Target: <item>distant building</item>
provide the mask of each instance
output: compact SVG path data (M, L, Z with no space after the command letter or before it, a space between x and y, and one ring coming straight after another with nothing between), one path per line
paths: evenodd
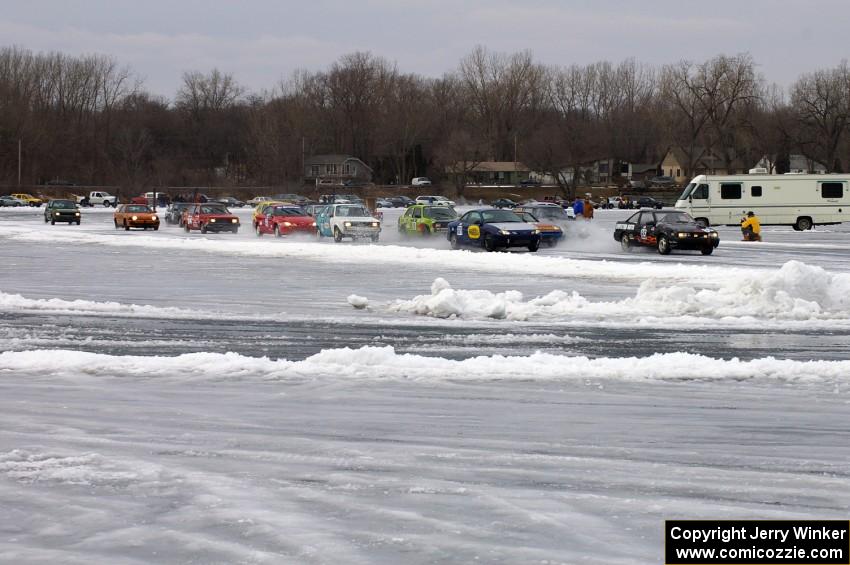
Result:
M341 184L348 180L371 182L372 178L372 169L358 158L346 155L329 154L331 155L314 155L305 159L305 167L304 176L306 182L314 182L329 181Z
M475 163L460 163L446 168L446 174L453 182L458 180L456 176L461 175L465 176L463 182L467 184L471 183L485 185L516 185L529 178L530 169L521 162L482 161Z
M824 165L799 154L793 154L788 156L787 162L780 157L773 159L767 155L763 156L755 166L754 168L764 168L771 174L777 174L777 172L782 172L810 174L824 174L828 171Z
M716 175L739 174L747 173L749 169L739 158L735 157L728 168L725 161L721 155L708 148L696 148L694 154L696 158L692 168L688 170L689 160L684 150L680 147L670 147L662 160L660 167L661 175L669 176L673 178L677 184L685 184L693 177L701 174Z

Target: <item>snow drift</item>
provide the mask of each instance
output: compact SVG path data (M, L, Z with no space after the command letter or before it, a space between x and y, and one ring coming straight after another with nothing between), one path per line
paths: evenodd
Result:
M713 288L704 288L694 284L664 285L654 278L641 283L634 297L612 302L591 302L577 293L559 290L525 301L521 292L513 290L499 293L482 290L454 289L445 279L439 278L433 282L430 294L417 296L410 300L398 300L388 305L389 310L439 318L498 319L516 320L563 319L582 321L600 320L644 323L672 318L689 321L701 320L750 323L754 320L783 321L822 321L850 323L850 275L830 273L819 267L810 266L797 261L788 261L778 271L762 274L751 273L728 280Z
M685 353L656 354L648 357L610 358L559 355L539 352L528 356L482 356L461 360L456 360L412 354L398 354L392 346L324 350L302 361L248 357L237 354L195 353L171 357L157 356L116 356L65 350L48 350L0 353L0 379L6 374L24 375L34 378L68 378L73 379L102 378L170 380L182 382L194 380L232 380L253 379L275 381L282 380L325 379L364 380L399 379L432 382L448 380L523 380L584 381L588 379L613 379L633 381L683 381L770 380L794 382L809 381L850 382L850 361L807 361L779 360L771 357L747 361L736 359L720 359Z

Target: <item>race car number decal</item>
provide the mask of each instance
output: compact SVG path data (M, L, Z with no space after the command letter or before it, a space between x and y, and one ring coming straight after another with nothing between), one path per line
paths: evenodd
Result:
M456 231L457 235L462 235L463 233L462 228L462 224L458 224L456 228Z
M646 238L647 234L647 227L645 226L641 228L640 235L641 238Z
M471 239L478 239L480 236L480 230L479 226L475 225L472 225L468 227L468 237Z
M632 230L635 226L634 224L626 223L618 223L615 225L615 229L620 230Z

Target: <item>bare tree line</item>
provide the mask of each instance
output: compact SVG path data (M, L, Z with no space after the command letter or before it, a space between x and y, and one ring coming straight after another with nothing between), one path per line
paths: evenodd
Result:
M439 179L452 172L460 180L481 161L519 161L556 179L568 194L580 179L581 165L600 158L656 164L670 146L679 146L687 157L687 174L709 149L729 164L737 160L752 164L764 155L777 164L797 152L835 172L850 168L850 70L846 63L804 74L786 90L760 77L749 54L721 55L702 62L681 61L657 68L632 60L557 67L541 65L529 51L501 55L479 46L442 77L430 78L403 72L383 58L360 52L343 56L323 71L300 71L283 80L272 92L250 93L230 74L218 70L185 72L173 101L152 95L128 67L102 55L74 57L58 53L36 53L17 47L0 48L0 183L16 183L18 140L23 148L23 184L35 184L58 178L94 184L115 184L135 188L150 184L180 186L223 183L283 185L301 180L304 154L337 153L354 155L373 167L376 182L406 183L412 176L429 175Z

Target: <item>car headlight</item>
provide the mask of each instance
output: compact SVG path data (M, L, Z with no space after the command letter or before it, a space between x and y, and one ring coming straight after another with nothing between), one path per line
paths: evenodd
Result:
M502 235L506 235L504 236L510 235L510 232L506 230L502 229L500 229L499 232Z
M352 223L347 221L345 222L344 223L344 227L351 227L352 225Z
M688 233L684 232L680 232L677 234L678 238L686 238L690 235Z
M211 220L210 218L210 223L215 223L216 221L215 217L214 219L213 217Z
M59 212L55 212L55 216L60 216L60 213Z
M158 219L159 218L155 215L154 215L151 217L152 221L157 221Z
M80 214L81 213L77 212L76 211L75 216L80 216Z
M311 226L314 227L318 226L317 225L317 223L316 222L312 222Z
M533 231L532 229L532 234L536 235L541 233L541 230L539 229L534 229Z
M719 236L718 232L714 231L715 232L711 232L710 237L716 238L719 237Z
M559 232L563 231L562 230L561 228L557 226L553 226L554 230L554 231Z
M234 224L237 224L238 223L238 219L236 218L234 218L230 221Z
M372 222L372 227L379 227L379 222Z
M135 216L135 215L130 218L134 221L138 220L138 216Z
M288 227L292 226L291 222L285 221L284 223L283 221L283 226Z

